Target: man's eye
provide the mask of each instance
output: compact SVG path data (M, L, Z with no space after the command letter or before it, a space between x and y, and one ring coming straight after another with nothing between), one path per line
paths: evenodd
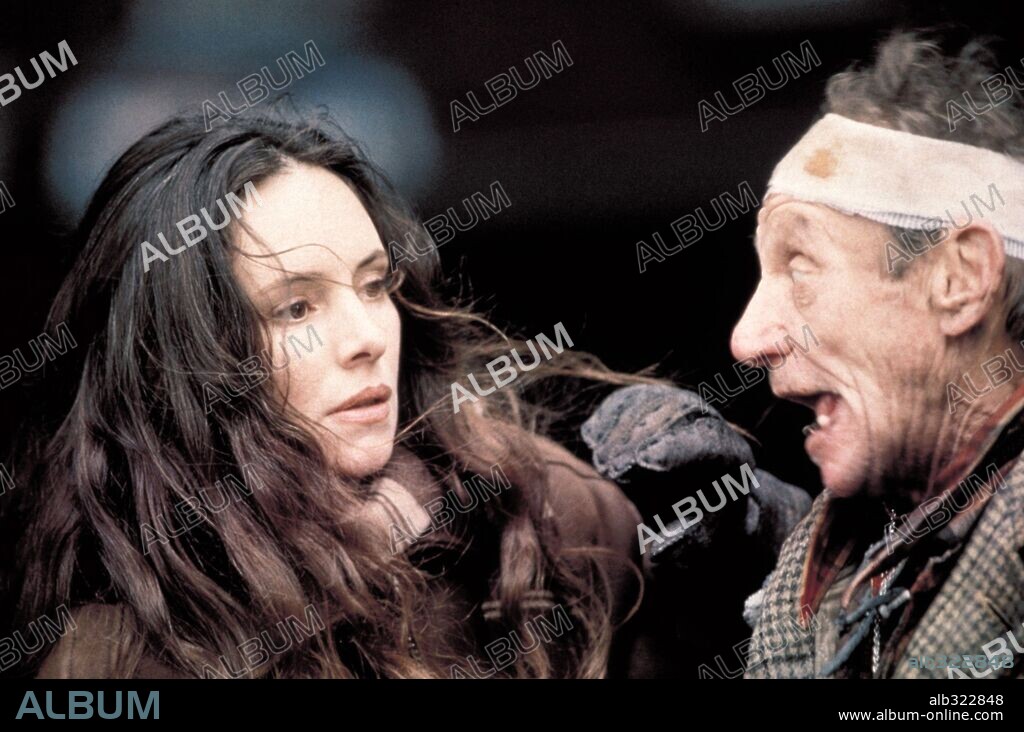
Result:
M814 265L805 256L798 255L791 258L788 263L790 274L794 282L800 282L805 280L807 276L813 273Z
M273 313L274 318L291 321L298 321L304 319L309 312L310 304L305 300L298 300L282 307Z

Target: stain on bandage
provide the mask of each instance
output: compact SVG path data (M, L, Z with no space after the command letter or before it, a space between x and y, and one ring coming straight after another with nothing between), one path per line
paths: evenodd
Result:
M816 149L804 166L804 170L811 175L820 178L829 178L834 174L838 165L838 159L830 148L825 147Z

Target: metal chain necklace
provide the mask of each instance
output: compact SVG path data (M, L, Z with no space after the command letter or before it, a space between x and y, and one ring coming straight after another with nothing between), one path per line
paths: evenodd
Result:
M881 612L876 612L873 627L872 658L872 678L877 678L880 664L881 646ZM879 595L883 595L888 591L898 569L904 563L902 562L897 566L884 573L880 588ZM893 523L887 526L885 530L888 535L893 530L897 517L895 511L883 504Z
M880 664L881 642L881 613L876 613L873 626L872 663L872 678L877 678ZM879 595L883 595L888 591L896 572L895 568L883 574L883 578L880 589Z

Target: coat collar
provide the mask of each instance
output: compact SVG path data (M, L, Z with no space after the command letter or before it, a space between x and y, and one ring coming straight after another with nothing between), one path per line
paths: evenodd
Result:
M901 662L893 669L893 676L930 675L925 672L912 673L909 669L909 657L945 653L993 656L1011 654L1015 663L1012 668L959 672L976 676L1019 676L1024 658L1019 651L1024 645L1024 514L1024 462L1018 460L1007 476L1005 484L989 500L948 578L922 618L919 628L897 656ZM940 668L937 673L945 678L947 672Z

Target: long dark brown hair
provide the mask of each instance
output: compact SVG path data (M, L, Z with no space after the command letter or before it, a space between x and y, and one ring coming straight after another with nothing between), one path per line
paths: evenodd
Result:
M267 347L267 328L231 272L233 224L145 271L139 246L231 193L244 197L243 185L275 175L289 160L321 166L341 176L358 193L384 242L416 240L418 252L432 249L428 233L357 147L324 118L299 121L278 110L234 119L206 132L201 118L175 118L136 143L114 164L97 191L80 227L79 254L50 311L49 330L64 322L80 346L61 360L57 382L46 386L52 405L22 452L14 516L24 522L23 539L17 543L14 627L23 627L62 604L121 603L128 607L136 630L125 637L172 667L194 673L224 656L240 667L238 645L289 617L304 618L312 605L327 628L248 673L276 677L448 677L451 665L465 660L465 646L427 633L413 649L407 641L417 618L431 613L426 576L404 553L394 554L378 529L356 519L367 498L364 484L337 475L308 429L280 408L266 387L249 389L237 365ZM470 541L482 548L491 573L483 579L490 609L476 644L519 630L542 609L562 605L571 615L573 630L558 641L521 655L500 676L603 676L613 631L604 569L595 552L569 551L545 507L547 469L534 437L539 412L516 394L550 375L564 375L624 384L637 379L610 373L596 360L566 351L470 409L452 410L451 385L471 373L487 385L486 362L516 345L464 306L445 305L438 296L439 265L435 250L401 266L392 295L402 319L399 442L422 459L439 482L465 493L460 474L486 474L498 463L513 485L466 516L449 551L463 552ZM142 527L180 521L173 508L228 476L248 476L261 487L168 542L146 543ZM203 384L224 380L240 396L207 412ZM29 674L44 653L26 661Z

